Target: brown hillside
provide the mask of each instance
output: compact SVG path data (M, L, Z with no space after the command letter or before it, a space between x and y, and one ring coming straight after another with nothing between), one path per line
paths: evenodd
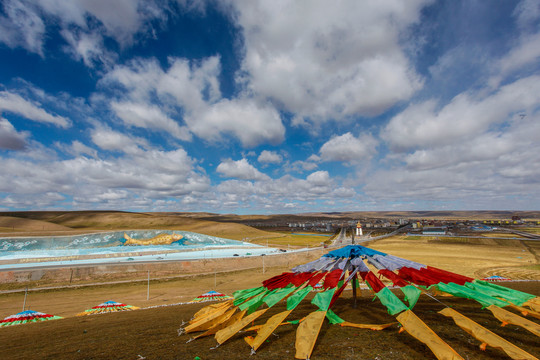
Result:
M0 229L5 232L14 231L40 231L44 230L49 231L60 231L71 230L70 228L65 226L45 221L17 217L5 216L0 216Z

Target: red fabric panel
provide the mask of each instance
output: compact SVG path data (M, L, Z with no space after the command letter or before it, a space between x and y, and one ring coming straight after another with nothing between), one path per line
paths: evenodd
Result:
M403 287L409 285L406 281L393 272L387 269L381 269L383 270L379 270L379 274L381 274L387 278L388 279L392 281L395 286Z
M308 285L313 287L318 284L318 282L328 273L326 272L320 272L311 278L308 284Z
M332 308L333 305L338 298L339 298L346 287L347 286L347 282L344 282L342 286L335 292L329 305L329 309Z
M385 287L381 280L377 278L375 274L371 271L365 276L367 277L364 279L370 286L375 293L377 293Z
M365 281L366 277L366 275L369 273L367 272L358 272L363 280Z
M428 274L433 277L440 279L440 282L447 283L451 282L459 285L463 285L468 282L471 282L475 279L465 276L461 275L440 269L429 266L428 265L427 269L422 267L421 272Z
M324 281L323 286L324 289L332 288L336 287L343 272L344 271L340 269L336 269L327 274Z
M314 272L305 272L303 273L299 273L295 274L291 281L293 285L297 287L301 285L306 281L311 278L314 274Z
M279 275L278 275L264 281L263 282L263 286L270 290L287 287L286 286L291 282L291 280L295 274L290 272L286 272Z
M421 272L413 268L403 267L398 271L398 275L402 278L411 282L417 285L428 286L439 283L441 281L425 273Z

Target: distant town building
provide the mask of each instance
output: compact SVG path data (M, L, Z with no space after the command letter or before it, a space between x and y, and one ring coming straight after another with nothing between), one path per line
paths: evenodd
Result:
M422 230L422 234L427 235L445 235L446 233L446 228L444 227L427 227L429 228L425 228Z

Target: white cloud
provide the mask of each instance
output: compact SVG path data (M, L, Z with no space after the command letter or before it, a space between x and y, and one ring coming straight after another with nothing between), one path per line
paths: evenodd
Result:
M27 139L30 135L26 132L18 132L9 121L3 118L0 118L0 149L15 150L23 150L27 145Z
M71 126L71 122L67 119L61 116L51 114L40 107L40 104L36 104L29 101L17 94L6 91L0 91L0 113L9 112L22 116L30 120L45 123L49 123L63 128L67 128Z
M35 160L22 156L1 159L3 168L0 174L0 193L9 193L9 200L0 200L2 206L8 205L14 208L42 208L55 205L62 200L54 199L47 194L55 194L63 199L68 195L74 199L71 205L75 208L91 208L103 206L124 209L133 208L154 209L154 201L161 199L180 199L184 196L200 197L201 193L207 192L210 186L210 180L193 167L194 161L183 148L171 151L147 150L140 149L137 153L102 159L83 157L62 160L54 158ZM28 203L29 199L34 199L35 207ZM175 206L173 201L169 206Z
M263 163L265 163L278 164L282 162L283 158L281 155L276 152L273 151L263 150L259 156L258 158L258 162Z
M237 161L233 161L232 159L227 159L221 162L217 167L216 171L226 177L228 177L246 180L265 180L270 178L252 166L245 158Z
M77 60L82 60L87 67L92 67L96 64L103 64L106 66L110 66L115 60L116 56L113 52L106 50L106 49L103 43L103 38L100 34L94 33L87 33L72 31L74 30L69 31L65 29L60 32L64 38L68 43L70 45L64 50L69 53Z
M409 149L449 145L456 141L474 138L485 131L491 126L501 124L514 114L519 112L530 113L540 101L540 76L531 76L506 85L493 94L483 97L468 93L463 93L457 96L448 104L439 110L435 101L429 100L419 104L410 105L407 109L392 118L387 126L382 130L381 135L390 145L394 149L399 151Z
M170 58L171 65L167 71L162 70L156 60L142 60L134 61L128 66L118 66L106 75L101 82L102 87L111 88L119 84L128 91L119 92L111 106L126 123L149 128L157 128L168 131L179 139L189 140L188 131L209 142L224 142L229 135L235 137L246 147L253 147L261 143L277 144L284 140L285 129L279 113L268 104L260 104L250 98L222 99L219 87L220 62L218 57L210 57L195 65L184 59ZM181 113L186 126L176 127L170 117L180 117Z
M26 1L14 1L6 0L4 4L5 17L0 17L0 40L11 47L21 46L27 50L44 56L43 49L46 31L55 29L52 27L46 28L45 23L52 23L60 28L60 33L72 47L68 51L77 59L82 59L86 65L91 66L98 62L103 62L107 64L114 55L110 52L105 50L103 43L105 37L113 39L123 48L129 46L134 42L136 33L143 39L155 20L164 21L167 7L163 2L141 0L137 1L127 0L106 1L100 0L74 0L70 1L54 0Z
M35 8L28 3L23 1L13 0L5 0L3 3L4 12L6 16L0 16L0 42L2 42L11 48L22 47L28 51L36 53L43 56L43 41L45 33L45 25Z
M320 157L322 161L337 161L349 163L355 163L370 159L372 155L376 152L377 140L372 135L364 134L358 138L353 136L350 132L348 132L339 136L335 136L325 143L320 150Z
M141 104L129 102L112 102L111 107L117 116L122 119L125 125L139 127L154 130L160 130L168 133L178 139L187 141L191 140L190 134L186 127L180 125L160 110L157 106L153 106L146 104Z
M209 106L201 111L189 115L185 118L188 127L194 134L208 141L222 141L221 137L226 134L232 135L240 141L244 147L253 147L259 144L267 142L273 144L278 144L284 140L285 128L282 123L280 115L273 107L265 105L261 106L250 99L240 99L230 100L224 99L219 102Z
M243 30L246 55L242 64L243 75L241 79L255 94L272 99L287 111L297 114L295 123L300 124L307 118L313 121L325 121L333 118L338 120L351 115L378 115L397 102L408 99L421 85L422 81L406 58L399 42L400 33L412 24L418 21L423 1L409 1L405 3L397 1L385 2L383 7L379 1L354 1L342 2L338 5L324 1L287 1L269 2L235 1L230 3L237 9L234 16Z
M380 201L416 200L422 202L434 202L436 208L442 203L451 204L455 207L474 209L534 209L540 194L540 142L540 114L537 110L522 117L516 114L506 114L508 118L503 128L492 127L477 132L472 136L445 143L422 147L410 153L392 153L393 165L389 170L379 170L372 173L367 178L363 191L371 197Z
M91 132L91 138L94 144L103 150L123 152L123 153L135 155L142 152L141 147L146 149L151 147L145 139L131 136L115 131L103 126L96 126Z

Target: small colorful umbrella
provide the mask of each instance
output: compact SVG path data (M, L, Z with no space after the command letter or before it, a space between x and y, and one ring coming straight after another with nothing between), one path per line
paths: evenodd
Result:
M81 313L77 314L77 316L91 315L105 313L109 312L126 311L139 309L139 307L128 305L121 303L113 301L108 301L89 309L88 309Z
M61 319L63 318L59 316L55 316L48 314L31 310L28 310L9 316L0 321L0 327L2 327L21 324L31 322L45 321L50 320Z
M232 297L215 291L210 291L197 297L187 303L195 303L211 301L222 301L230 299L232 299Z

